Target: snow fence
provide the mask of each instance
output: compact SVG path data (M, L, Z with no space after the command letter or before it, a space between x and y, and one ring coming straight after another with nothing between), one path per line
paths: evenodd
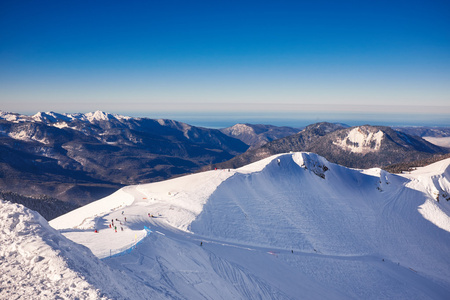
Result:
M133 250L137 248L137 246L143 242L145 238L149 236L152 232L148 227L144 226L145 236L130 246L123 247L118 249L110 249L109 253L103 253L98 256L102 260L106 259L125 255L132 252Z

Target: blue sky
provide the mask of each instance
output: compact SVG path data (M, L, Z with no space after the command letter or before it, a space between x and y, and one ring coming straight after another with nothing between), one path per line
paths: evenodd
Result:
M222 119L231 122L270 122L279 125L285 120L290 122L331 121L417 125L450 125L450 1L365 1L69 1L1 1L0 7L0 110L31 114L39 111L80 112L100 110L127 115L172 118L205 124Z

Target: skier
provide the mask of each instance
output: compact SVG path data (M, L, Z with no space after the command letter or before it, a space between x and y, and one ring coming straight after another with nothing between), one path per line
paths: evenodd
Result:
M202 242L201 241L200 246L202 246Z

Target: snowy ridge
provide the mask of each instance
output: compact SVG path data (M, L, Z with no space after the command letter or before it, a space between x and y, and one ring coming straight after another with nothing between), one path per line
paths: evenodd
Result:
M0 111L0 118L5 120L19 123L22 122L48 122L52 123L65 122L70 122L74 120L86 121L91 123L97 121L108 121L114 119L120 120L122 119L127 120L131 118L131 117L124 116L115 114L112 114L97 110L98 111L82 114L84 113L76 113L72 114L68 113L62 113L62 114L50 111L51 112L39 112L32 116L22 115L16 113L12 113Z
M100 261L86 248L67 239L51 227L39 214L20 205L14 204L0 200L0 234L1 238L0 251L1 262L0 267L0 298L5 299L77 299L124 299L130 297L136 299L143 298L146 293L155 293L151 289L144 287L138 291L133 291L130 280L121 274L116 274L106 265Z
M449 160L441 162L419 172L400 176L391 174L379 169L362 170L350 169L333 164L313 153L292 153L273 156L239 169L209 171L161 182L127 187L110 196L51 221L51 225L59 229L67 237L90 248L99 258L109 251L129 247L139 239L145 225L154 232L128 255L104 260L108 265L126 274L138 284L166 291L166 298L248 299L252 298L297 299L299 294L308 299L384 299L446 299L450 291L450 230L446 227L450 219L447 200L436 201L430 188L438 183L442 193L448 192ZM118 232L108 226L113 220Z
M405 174L404 176L412 180L406 185L414 189L423 190L426 195L426 202L421 205L419 211L423 216L423 217L439 227L449 232L450 232L450 205L450 158L413 171L409 174Z

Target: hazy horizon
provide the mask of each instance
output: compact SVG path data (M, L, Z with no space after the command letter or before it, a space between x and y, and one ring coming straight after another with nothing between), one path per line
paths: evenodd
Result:
M285 126L297 128L320 122L340 123L352 126L364 125L397 126L417 126L440 127L450 127L448 115L444 113L436 116L430 120L419 114L414 115L410 113L403 114L389 113L382 115L379 113L344 113L308 112L276 114L263 114L255 112L251 113L245 112L239 113L227 112L229 113L206 112L200 113L192 112L188 113L184 112L155 112L151 113L133 112L124 113L119 111L103 111L105 112L124 116L155 119L169 119L185 123L194 126L204 127L217 129L229 127L239 123L258 124L281 126ZM31 111L24 110L20 111L5 111L12 113L17 113L29 116L35 115L38 111ZM95 111L74 111L70 112L49 110L51 111L40 111L41 112L70 113L86 113Z
M31 114L40 111L73 112L106 111L118 114L177 119L205 124L224 124L233 120L241 122L306 122L315 121L358 122L390 124L450 126L450 1L381 1L373 2L349 1L194 1L138 1L127 3L122 1L66 2L49 0L45 6L36 1L0 2L0 110Z

